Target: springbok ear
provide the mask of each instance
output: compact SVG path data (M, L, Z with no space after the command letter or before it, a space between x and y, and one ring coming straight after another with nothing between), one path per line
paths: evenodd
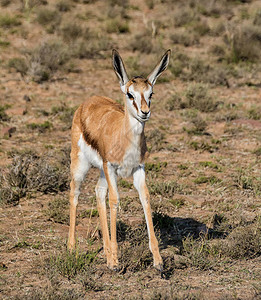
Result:
M117 50L113 49L112 51L112 55L113 65L115 72L119 79L121 87L122 86L124 85L129 81L124 64Z
M169 63L169 61L171 50L169 49L163 56L152 72L149 74L147 78L149 82L153 85L155 84L158 77L166 70Z

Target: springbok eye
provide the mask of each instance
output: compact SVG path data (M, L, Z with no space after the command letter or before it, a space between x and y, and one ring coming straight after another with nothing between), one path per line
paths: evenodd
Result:
M134 100L134 98L132 94L128 93L127 94L127 95L130 100Z
M149 97L149 99L151 99L154 93L152 92Z

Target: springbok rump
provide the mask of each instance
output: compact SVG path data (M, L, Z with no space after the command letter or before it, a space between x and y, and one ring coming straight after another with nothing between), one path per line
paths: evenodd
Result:
M100 168L100 176L95 191L103 238L103 245L107 260L107 265L110 269L118 270L116 230L116 221L119 198L117 187L117 176L125 178L133 175L133 185L137 190L144 210L149 238L149 247L153 255L155 269L162 271L163 267L163 262L159 252L158 243L154 231L151 212L149 192L145 180L144 161L147 151L144 133L145 122L150 119L150 106L153 93L153 87L157 79L167 68L169 62L170 50L167 51L147 78L139 76L129 80L122 59L117 51L113 49L113 66L120 83L121 90L125 95L125 108L110 98L99 96L90 97L76 110L73 121L71 137L72 141L71 148L71 172L72 178L70 186L70 222L68 247L71 251L75 245L75 233L76 211L81 184L91 166ZM106 196L109 188L110 222L110 236L108 227L106 211Z

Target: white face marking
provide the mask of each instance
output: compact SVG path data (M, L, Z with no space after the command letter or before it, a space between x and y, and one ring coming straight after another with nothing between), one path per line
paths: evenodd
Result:
M140 92L135 90L133 86L134 85L130 85L129 90L129 94L133 96L134 100L129 99L128 95L126 93L126 99L128 107L128 109L132 116L137 119L141 122L147 121L148 120L150 116L150 111L149 113L144 120L144 114L142 113L141 106L142 98ZM144 91L143 92L144 98L146 102L148 107L150 107L150 97L152 93L152 87L149 85L147 89ZM135 103L138 109L138 112L134 105L133 101L135 101Z

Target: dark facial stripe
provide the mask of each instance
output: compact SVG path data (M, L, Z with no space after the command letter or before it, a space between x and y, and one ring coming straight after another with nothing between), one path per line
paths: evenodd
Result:
M138 113L138 108L136 103L133 99L133 105L137 111Z

